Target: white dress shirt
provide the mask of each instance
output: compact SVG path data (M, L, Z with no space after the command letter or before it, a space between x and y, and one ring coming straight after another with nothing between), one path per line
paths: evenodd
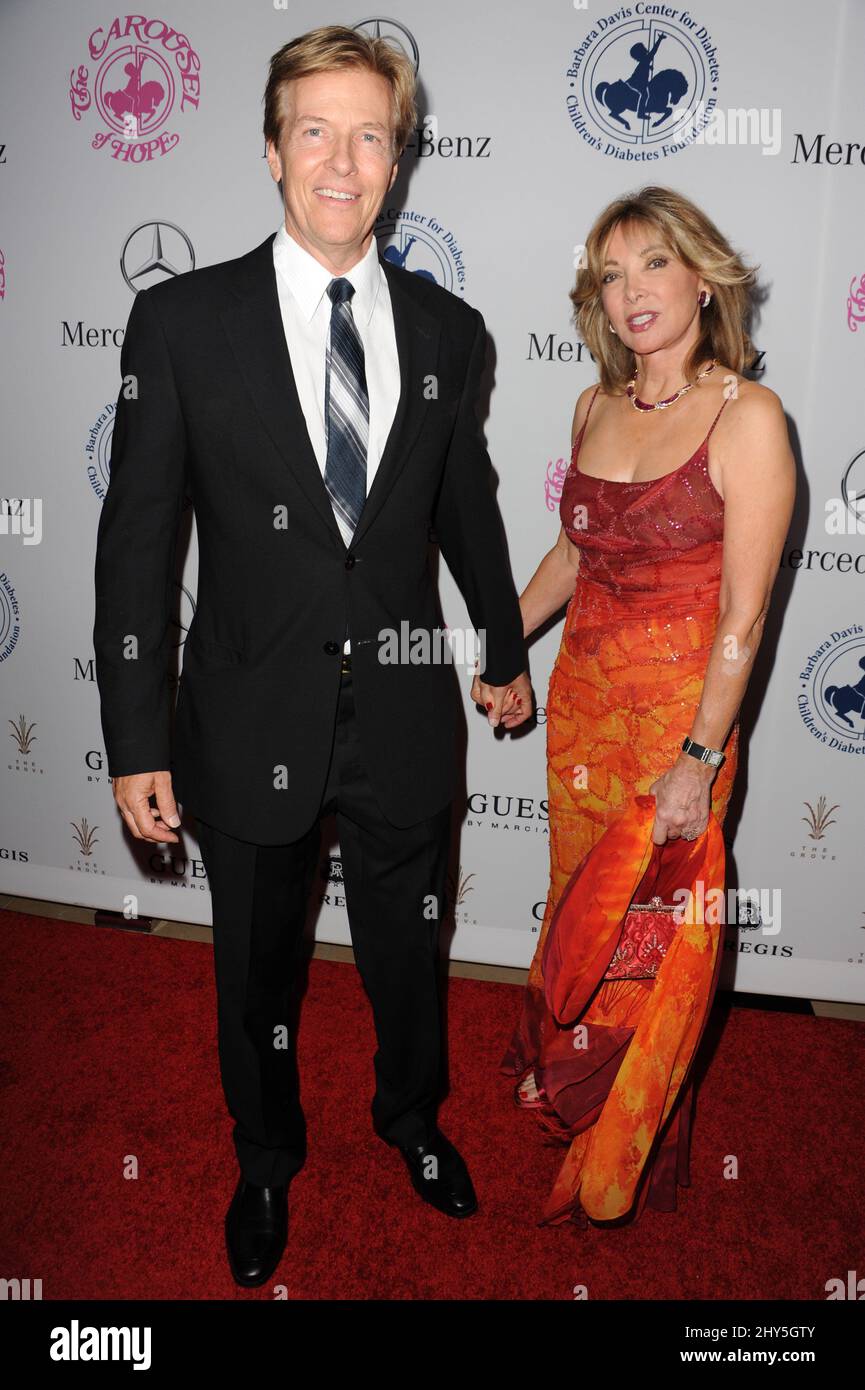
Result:
M326 353L332 305L326 290L334 275L288 233L283 222L274 238L273 253L280 310L295 381L310 440L323 477L326 463L325 393ZM387 277L379 261L377 239L373 234L366 254L343 274L355 288L349 305L364 349L364 364L369 405L369 425L366 481L368 493L394 418L400 390L400 371ZM335 509L334 515L347 547L353 536ZM350 652L349 638L344 639L344 652Z

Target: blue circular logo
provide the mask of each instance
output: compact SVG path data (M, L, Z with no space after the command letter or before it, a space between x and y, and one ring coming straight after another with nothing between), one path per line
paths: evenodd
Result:
M862 624L853 624L846 629L832 631L807 660L800 674L799 713L810 733L825 745L838 751L862 756L865 752L865 634Z
M715 48L707 29L686 12L677 20L658 22L648 13L658 7L640 3L635 6L636 16L621 20L616 14L600 18L575 51L568 72L567 110L574 127L590 145L607 156L631 161L652 160L673 154L695 142L703 129L711 122L717 102L718 68Z

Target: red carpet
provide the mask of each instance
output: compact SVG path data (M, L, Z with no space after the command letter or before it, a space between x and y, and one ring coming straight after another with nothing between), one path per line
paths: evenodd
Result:
M509 1082L496 1070L517 1015L518 988L453 978L448 989L451 1093L440 1110L440 1122L470 1164L482 1209L461 1223L426 1208L414 1193L399 1155L374 1136L369 1116L375 1040L368 1004L353 966L312 960L300 1034L300 1064L310 1140L308 1163L289 1188L289 1245L275 1280L293 1298L571 1300L575 1284L586 1285L590 1299L825 1299L825 1280L861 1267L865 1247L861 1182L865 1127L862 1025L770 1010L717 1007L704 1040L692 1154L692 1183L675 1214L646 1212L637 1226L617 1229L537 1228L542 1201L561 1161L561 1150L544 1148L532 1117L513 1106ZM272 1299L274 1290L237 1290L225 1262L221 1223L236 1180L235 1157L218 1075L210 946L2 912L2 1214L2 1275L43 1279L43 1298ZM344 1043L337 1051L321 1042L339 1017ZM727 1154L738 1157L738 1181L722 1177ZM135 1181L123 1177L131 1154L139 1166Z

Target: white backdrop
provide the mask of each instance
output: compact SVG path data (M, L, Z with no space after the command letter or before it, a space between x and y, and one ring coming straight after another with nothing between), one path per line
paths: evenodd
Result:
M696 199L760 273L766 298L755 331L757 376L783 398L800 469L800 494L776 585L774 607L743 709L739 778L726 825L729 885L762 896L726 934L725 983L748 991L865 1001L865 874L861 844L865 747L865 514L855 495L865 491L865 269L861 77L865 8L861 0L699 0L690 12L665 5L438 1L399 0L380 23L418 57L422 132L416 135L380 218L379 239L482 311L490 334L487 437L520 591L558 534L557 503L576 395L597 376L569 318L575 251L607 200L648 182L667 184ZM39 4L3 0L0 57L2 80L0 267L4 444L0 497L0 675L5 736L0 819L0 891L121 910L131 894L140 914L211 922L206 876L189 827L171 856L130 839L114 808L105 765L92 646L94 541L109 470L112 418L119 385L119 350L135 286L248 251L279 225L282 209L262 155L261 104L268 59L285 41L322 21L374 26L376 16L344 1L252 5L235 0L167 0L135 31L102 0ZM453 860L454 957L513 965L528 964L544 908L548 868L543 704L562 628L561 615L529 649L540 724L521 738L494 736L465 694L468 740L460 841ZM598 93L633 71L630 47L664 32L653 71L682 74L677 109L654 128ZM337 845L325 822L317 937L348 942ZM178 646L194 612L196 553L193 528L177 588ZM135 62L156 98L130 125L127 66ZM444 620L457 629L468 622L459 592L441 563ZM145 269L155 246L163 266Z

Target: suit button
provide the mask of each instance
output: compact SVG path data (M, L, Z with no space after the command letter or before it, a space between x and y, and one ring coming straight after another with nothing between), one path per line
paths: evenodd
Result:
M346 569L349 569L353 568L356 562L356 558L353 554L349 554L346 558L344 564Z
M327 654L334 655L340 651L340 645L335 641L330 640L324 643L324 650Z

